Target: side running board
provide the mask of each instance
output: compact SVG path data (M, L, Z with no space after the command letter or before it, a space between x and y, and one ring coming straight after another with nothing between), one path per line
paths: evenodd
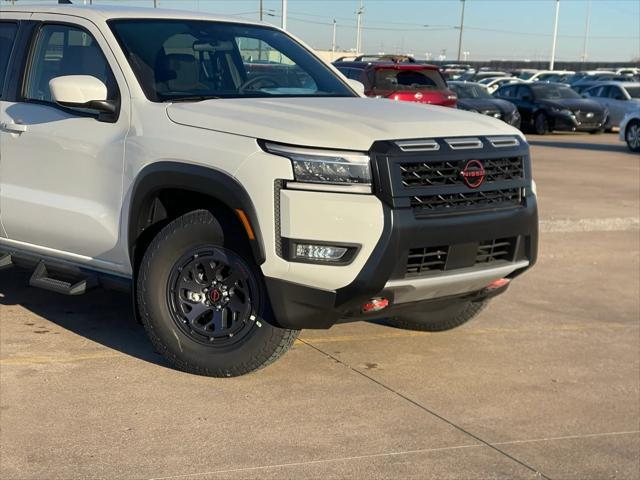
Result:
M31 286L47 290L66 295L80 295L84 294L93 287L97 286L98 282L95 276L90 275L79 278L74 278L69 273L61 272L57 279L51 275L55 272L50 272L44 262L41 261L36 268L31 277L29 282Z

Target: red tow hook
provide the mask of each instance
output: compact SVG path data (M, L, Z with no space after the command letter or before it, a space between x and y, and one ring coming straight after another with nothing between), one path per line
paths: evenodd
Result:
M488 290L493 290L501 288L507 286L510 282L511 280L507 278L503 278L492 281L485 288Z

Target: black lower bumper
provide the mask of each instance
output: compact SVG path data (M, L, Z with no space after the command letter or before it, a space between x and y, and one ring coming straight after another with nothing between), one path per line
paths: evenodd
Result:
M329 291L305 286L274 278L265 279L275 316L279 325L288 328L328 328L337 323L385 318L410 310L427 311L431 308L437 308L440 302L454 299L440 298L405 304L394 304L392 297L390 307L378 313L362 313L362 305L385 290L385 285L391 280L406 278L408 251L415 248L445 245L452 247L451 251L459 251L462 256L451 263L453 269L440 273L455 274L457 268L477 268L472 264L466 266L463 262L464 253L490 239L515 238L517 247L513 250L512 261L529 260L529 266L513 272L510 277L519 275L536 262L538 245L538 223L536 197L531 194L524 197L521 207L506 209L420 219L416 218L412 209L392 209L384 205L385 225L382 236L364 267L352 283L335 291ZM466 298L471 301L477 301L504 292L504 288L495 290L482 289L455 296L455 299Z

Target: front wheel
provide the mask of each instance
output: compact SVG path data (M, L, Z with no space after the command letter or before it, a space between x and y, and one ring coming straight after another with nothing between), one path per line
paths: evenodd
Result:
M156 348L174 368L192 373L217 377L238 376L263 367L273 362L289 349L298 335L298 331L279 328L271 324L271 308L260 273L240 241L227 238L229 234L209 211L197 210L179 217L160 231L144 254L137 277L137 298L141 319L150 338Z
M640 121L635 120L628 123L625 132L625 139L629 150L636 153L640 152Z
M437 310L417 313L407 313L400 316L388 319L387 323L395 327L410 330L436 332L451 330L462 325L478 315L487 305L490 300L474 301L456 301Z
M536 134L541 135L545 135L551 132L550 128L548 116L544 112L540 112L535 116L534 123L534 129Z

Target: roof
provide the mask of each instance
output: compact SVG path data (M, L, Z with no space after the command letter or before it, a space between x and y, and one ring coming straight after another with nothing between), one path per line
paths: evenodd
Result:
M613 81L600 81L598 82L593 82L593 86L609 86L630 87L640 87L640 82L635 82ZM586 83L587 82L580 84L581 85L585 85Z
M267 25L259 22L231 17L219 16L198 12L157 8L150 8L90 5L62 5L21 4L13 6L0 6L0 11L7 12L44 13L72 15L85 18L94 22L103 22L107 20L121 18L141 18L182 19L218 21L258 25Z

